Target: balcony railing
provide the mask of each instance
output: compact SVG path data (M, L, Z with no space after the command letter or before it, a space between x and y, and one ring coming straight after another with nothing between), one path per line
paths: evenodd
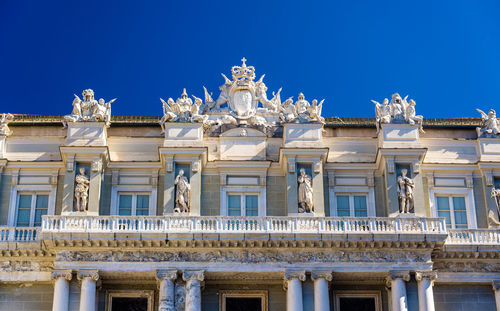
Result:
M500 229L450 229L448 235L446 242L446 244L455 245L500 245Z
M0 242L32 242L37 240L39 235L40 227L0 227Z
M42 226L42 233L73 232L102 233L110 232L117 233L246 233L278 233L305 234L309 233L326 234L346 233L367 234L381 233L404 234L446 234L446 227L443 218L384 218L380 217L364 218L318 217L229 217L217 216L213 217L207 216L138 216L134 217L126 216L44 216Z

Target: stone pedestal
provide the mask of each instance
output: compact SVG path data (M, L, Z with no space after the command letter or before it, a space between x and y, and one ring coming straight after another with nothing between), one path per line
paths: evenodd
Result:
M499 162L500 160L500 139L498 138L478 138L477 140L480 159L479 161L492 162Z
M201 311L201 283L204 279L204 271L185 271L182 276L183 280L186 282L186 294L185 311Z
M286 147L294 147L303 148L307 147L318 148L322 147L322 140L323 124L319 123L284 123L283 135L284 145Z
M287 311L303 311L303 301L302 286L302 282L306 280L305 271L290 271L285 273L284 277L285 283L285 289L287 292Z
M192 144L198 142L202 142L203 138L203 127L202 123L191 123L169 122L165 122L165 138L164 145L165 147L188 146L192 146Z
M406 286L405 282L409 281L410 278L409 271L390 271L387 280L387 285L391 287L391 293L392 311L408 311L408 303L406 293Z
M418 125L404 124L382 124L380 131L378 135L379 148L420 148L421 146L419 138L419 132Z
M332 281L332 271L314 271L311 273L311 277L314 282L314 305L315 311L330 311L330 303L328 286L328 282Z
M99 275L97 270L80 270L77 276L79 281L81 281L80 307L80 311L96 311L96 283L99 279Z
M106 146L107 136L107 130L106 126L104 122L69 122L68 125L67 135L65 143L66 146Z
M435 311L434 303L433 290L433 285L434 281L437 277L437 273L430 271L424 271L420 272L416 271L416 279L418 283L418 291L419 307L419 311Z
M167 271L156 271L156 278L159 282L159 311L175 311L175 291L174 282L177 277L177 270L171 270Z
M52 311L68 311L69 305L69 282L72 278L72 270L54 270L51 274L51 278L54 282L54 287L53 306Z

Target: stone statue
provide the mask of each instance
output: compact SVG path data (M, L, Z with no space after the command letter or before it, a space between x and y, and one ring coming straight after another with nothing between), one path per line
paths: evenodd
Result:
M476 128L477 133L478 137L496 137L499 133L500 135L500 121L497 119L495 110L491 109L489 110L488 114L484 113L481 109L476 109L481 115L482 118L481 123L481 127Z
M398 124L404 123L413 124L417 124L420 132L424 134L423 125L423 116L419 115L416 115L415 106L416 104L414 100L407 101L408 95L404 99L397 93L392 95L390 102L387 98L384 99L383 104L373 100L372 101L375 105L377 134L379 131L382 123L394 123Z
M71 114L64 116L62 123L65 128L69 122L93 122L100 121L105 123L109 127L111 120L111 105L116 99L116 98L106 103L102 98L97 101L94 98L94 91L90 89L87 89L82 92L83 100L81 100L75 93L75 97L73 101L73 109Z
M190 210L190 206L191 188L187 178L184 175L184 171L181 169L179 173L174 182L176 186L176 199L175 201L176 205L174 209L174 213L188 213Z
M491 193L491 198L493 198L495 202L497 207L497 211L496 215L498 219L499 220L495 219L495 214L494 212L490 210L488 216L489 227L496 228L500 227L500 189L497 189L493 187Z
M13 131L9 129L8 124L14 120L14 115L13 115L9 113L3 113L0 122L0 136L8 136L12 135Z
M399 213L413 213L414 207L414 189L415 185L412 179L406 176L407 172L407 169L401 169L401 176L398 177L397 182L398 188L397 188L399 203Z
M299 209L299 213L311 213L314 211L313 202L313 191L311 178L306 173L304 168L300 168L300 175L298 179L299 188L298 186Z
M89 178L85 175L85 167L84 169L83 167L79 169L79 173L75 178L76 185L75 188L76 210L76 211L81 212L85 212L87 209L87 205L89 193L89 186L90 182Z
M200 114L200 109L202 105L202 100L194 96L192 97L195 99L195 103L189 98L184 88L182 93L180 98L175 101L170 97L166 103L161 97L160 99L163 104L163 116L160 121L160 125L162 129L162 133L166 132L165 131L165 122L182 122L191 123L196 122L206 124L209 116Z
M280 122L284 123L288 123L295 122L298 116L297 115L294 104L293 103L293 97L289 97L285 102L283 102L279 108L279 116Z

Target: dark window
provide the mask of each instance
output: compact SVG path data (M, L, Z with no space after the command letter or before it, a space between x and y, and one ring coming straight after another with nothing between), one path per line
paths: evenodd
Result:
M340 311L375 311L375 299L373 298L352 298L343 297L339 298L339 307Z
M246 297L244 298L226 297L226 311L262 311L262 298L255 297L255 298Z
M146 298L131 298L117 297L113 297L112 300L112 311L147 311L148 309L148 299Z

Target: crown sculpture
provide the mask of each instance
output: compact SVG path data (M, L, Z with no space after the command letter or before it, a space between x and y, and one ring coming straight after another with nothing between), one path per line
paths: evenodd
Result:
M83 101L75 93L73 103L73 109L72 114L64 116L63 121L63 126L66 128L69 122L104 122L108 128L111 121L111 105L117 98L110 100L112 101L106 102L102 98L97 101L94 98L94 91L91 89L87 89L82 92Z
M404 123L411 124L417 124L420 132L425 133L422 126L423 120L423 116L419 115L416 115L415 107L416 103L412 98L409 102L407 101L408 95L404 99L397 93L392 95L390 102L387 98L384 99L383 104L373 100L372 101L375 105L376 118L376 122L377 134L379 131L382 123L391 123L400 124Z
M302 93L298 95L298 100L294 103L291 97L282 103L280 97L281 89L274 93L270 100L267 96L267 87L263 81L265 75L261 76L259 80L255 81L255 67L246 65L246 59L242 58L242 66L233 66L231 70L232 74L232 80L221 74L225 81L223 85L219 87L220 93L217 100L213 100L211 92L210 94L204 86L205 99L203 104L203 100L193 95L194 102L188 97L185 88L180 98L175 101L171 98L166 101L160 99L163 104L163 116L159 123L164 131L166 122L195 122L202 123L205 130L213 130L227 124L238 126L250 126L259 127L265 131L281 123L310 123L314 122L324 124L324 118L320 116L324 99L318 104L318 100L312 100L312 106Z

